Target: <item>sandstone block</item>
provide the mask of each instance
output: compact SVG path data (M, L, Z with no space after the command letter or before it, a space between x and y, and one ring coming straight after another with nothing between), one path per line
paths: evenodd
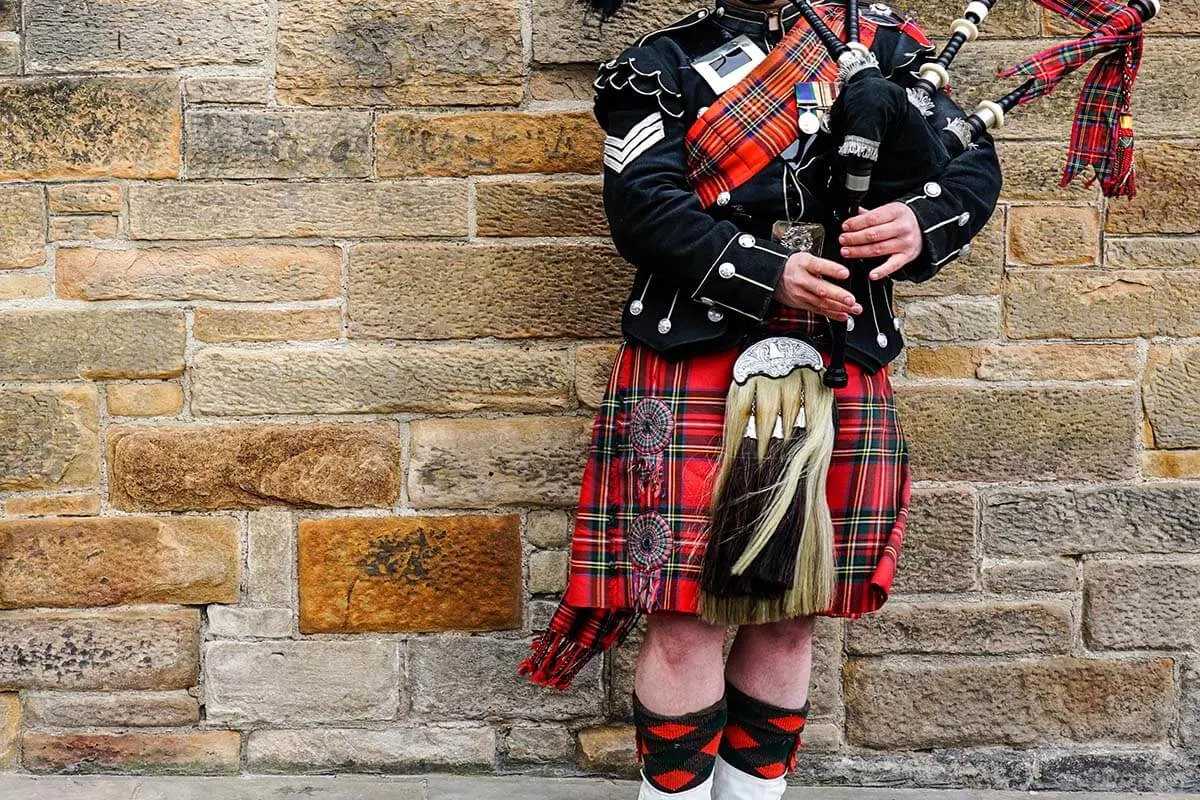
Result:
M487 0L467 6L450 6L435 0L411 0L400 5L372 0L354 0L332 4L318 0L287 0L280 5L276 81L281 99L291 103L317 105L483 105L516 104L522 100L525 69L521 28L521 5L515 0Z
M197 699L184 690L169 691L65 692L34 691L25 693L25 720L29 727L64 727L68 728L102 726L127 727L188 726L199 723L200 711Z
M0 492L97 485L99 474L98 432L99 428L97 400L94 388L83 386L52 386L46 385L0 390L0 473Z
M1099 262L1100 226L1098 209L1090 206L1014 206L1008 210L1008 263L1026 266L1078 266L1095 265Z
M914 476L918 479L947 480L1049 480L1128 477L1134 472L1136 427L1132 407L1132 391L1121 387L1031 388L913 387L906 387L898 394L900 417L910 443ZM1106 421L1101 427L1095 423L1098 418Z
M291 607L295 577L296 548L291 514L272 510L249 513L247 550L246 587L246 601L253 605Z
M77 183L53 185L48 188L50 210L57 214L98 213L115 213L120 211L123 203L121 185L114 182L97 182L93 183Z
M239 766L241 739L239 732L223 730L205 730L179 733L58 733L26 732L22 739L23 762L26 768L34 772L49 772L70 774L151 772L158 774L219 774L236 772Z
M1152 553L1197 552L1200 546L1193 533L1200 528L1200 489L1188 483L1170 484L1139 484L1049 489L1014 489L987 494L983 507L983 529L985 553L1020 557L1087 554L1103 552Z
M166 5L146 0L68 0L64 2L33 0L26 8L24 37L29 71L73 72L166 69L214 64L250 64L263 62L272 50L271 6L267 0L229 0L216 7L201 0L179 0Z
M1187 345L1155 345L1151 347L1144 379L1143 402L1153 433L1156 446L1164 448L1200 447L1200 345Z
M529 653L529 641L467 637L438 639L426 638L410 641L408 667L413 710L420 713L467 719L510 715L513 708L523 709L522 717L529 720L553 720L596 714L603 701L599 660L595 660L581 671L569 692L547 692L516 673L515 665Z
M589 111L552 111L548 112L486 112L443 114L429 116L394 112L380 117L376 131L378 174L383 177L489 175L516 173L596 173L600 171L604 134Z
M376 631L498 630L520 628L523 599L521 546L518 515L500 516L450 516L322 519L301 521L298 536L300 630L305 633L342 633Z
M1172 268L1200 268L1200 238L1140 236L1129 238L1105 236L1105 264L1113 269Z
M1184 141L1148 142L1137 150L1136 161L1139 181L1157 188L1154 192L1141 192L1134 199L1111 203L1109 208L1106 229L1108 233L1127 234L1200 234L1200 193L1195 192L1193 178L1197 159L1200 154L1200 143Z
M0 354L0 380L46 379L51 380L175 377L184 370L184 315L181 309L132 309L15 309L0 313L0 340L6 343Z
M457 181L425 182L212 184L149 183L132 185L130 189L129 231L133 239L184 239L311 237L460 237L467 235L467 186Z
M196 309L192 334L199 340L208 342L271 341L309 341L338 339L342 332L342 310L336 306L309 309L269 310L215 309L208 308Z
M553 724L517 724L512 727L504 740L504 752L509 761L528 764L535 763L560 763L570 759L575 755L576 745L575 738L565 726Z
M380 730L321 728L289 730L258 730L250 732L247 747L247 767L257 772L276 773L361 771L407 773L417 770L491 767L495 756L496 734L492 726L482 725L444 727L424 724ZM411 794L400 795L397 800L421 800L426 794L418 783Z
M1194 557L1185 560L1143 562L1088 560L1084 562L1084 600L1088 643L1098 649L1195 649L1200 640L1200 602L1197 597L1200 586L1200 560Z
M1200 272L1146 270L1106 272L1034 270L1010 273L1006 295L1006 332L1013 338L1129 338L1143 336L1192 336L1200 334Z
M0 687L79 690L154 689L184 689L196 685L198 678L199 636L199 609L164 609L136 608L63 611L0 611Z
M117 216L98 214L86 214L84 215L54 216L50 218L48 234L49 241L94 241L118 238L120 234L120 220Z
M37 186L0 186L0 209L4 210L0 221L0 269L27 267L40 265L45 261L46 225L46 210L42 189Z
M568 0L535 0L533 7L533 61L545 64L586 62L590 65L613 58L630 44L651 31L665 27L696 10L696 5L680 0L654 0L627 6L621 14L601 25L598 17L581 18L577 8Z
M983 572L983 583L985 591L994 594L1004 594L1034 592L1074 592L1079 584L1075 562L1062 559L1049 561L1008 561L995 563L985 566Z
M581 729L577 734L579 743L579 765L581 769L592 771L617 772L634 772L638 769L635 764L635 733L633 725L606 725Z
M1189 478L1200 477L1200 449L1190 449L1188 450L1163 450L1143 451L1142 471L1144 476L1162 478Z
M1040 8L1028 0L1022 0L1002 7L999 3L986 20L987 33L998 38L1023 38L1036 37L1041 34L1041 22ZM952 23L961 10L940 3L935 0L910 0L902 6L904 12L918 20L926 34L936 41L938 36L950 30Z
M380 640L338 641L306 641L254 642L215 641L205 645L205 705L208 721L226 724L298 724L353 720L376 720L393 718L399 706L399 652L395 642Z
M941 603L888 603L882 610L848 624L847 651L857 655L873 655L899 653L930 653L972 655L986 655L1066 652L1071 644L1072 622L1070 604L1059 601L1016 602L987 602L954 601Z
M254 105L266 105L272 94L272 80L266 77L246 76L199 76L186 79L184 86L185 96L189 104L203 104L207 103L229 105L247 104Z
M309 247L286 245L194 245L186 246L104 249L85 247L61 247L56 256L56 281L59 296L87 300L129 299L256 301L311 300L335 297L340 291L341 255L337 247Z
M354 425L318 423L303 425L180 426L157 428L115 427L109 429L109 484L112 503L122 509L176 510L260 507L283 504L322 507L389 507L399 498L399 433L394 423Z
M977 561L975 493L968 489L915 489L913 494L903 550L898 567L894 588L896 593L968 591L976 586Z
M137 383L123 384L111 384L106 387L106 400L109 413L114 416L129 416L144 417L177 415L182 409L183 399L182 387L177 383L163 382L148 384Z
M0 300L34 299L43 297L49 292L50 286L49 280L43 272L24 272L0 273Z
M1085 181L1076 178L1068 187L1060 187L1060 179L1066 159L1068 138L1060 138L1053 141L1033 142L1026 141L1012 142L1000 141L996 143L1003 173L1002 200L1038 201L1045 200L1097 200L1100 194L1098 186L1085 187ZM1004 66L1018 62L1015 60Z
M136 603L204 604L237 602L239 592L240 558L237 523L234 518L164 517L120 517L0 521L0 606L7 608L95 606Z
M916 346L906 343L906 353L905 372L912 378L936 378L963 379L976 377L982 348L954 345L931 347Z
M1039 659L1022 659L1001 663L923 663L873 659L848 662L846 669L847 737L851 744L880 749L918 749L934 747L1063 745L1096 741L1163 742L1173 713L1172 659L1125 661L1059 656Z
M629 271L612 246L587 244L424 244L370 243L352 247L347 288L352 337L383 338L562 337L574 338L618 335L620 304L628 287Z
M601 403L611 376L612 370L619 353L620 344L610 343L580 344L576 349L575 368L575 379L576 393L581 403L596 409Z
M1000 297L987 297L951 296L946 297L912 300L904 304L903 328L906 338L941 342L984 339L994 339L999 336L1001 325Z
M1057 344L1035 345L1006 344L986 346L981 350L975 376L983 380L1045 380L1076 381L1134 379L1139 369L1137 349L1132 345L1080 344Z
M818 617L814 622L813 635L813 667L809 690L809 698L812 704L811 718L840 718L842 714L842 689L840 677L845 656L845 620ZM727 636L727 641L731 647L732 639Z
M556 66L537 65L528 78L531 99L545 101L591 101L594 95L593 82L596 76L596 69L590 64Z
M412 422L408 484L409 498L414 507L470 508L515 503L570 506L578 500L578 484L590 439L590 421L575 417L522 417L509 419L431 419Z
M569 406L568 352L564 350L468 344L445 345L413 344L395 346L357 343L349 346L242 350L230 348L204 348L194 357L192 406L195 413L221 415L285 413L391 413L400 411L457 412L484 409L513 410L548 410Z
M600 180L590 179L564 180L538 179L481 182L476 185L476 223L478 236L510 237L569 236L608 236L609 229L603 206Z
M568 545L573 524L573 515L563 511L533 511L527 515L526 540L535 547L546 549L559 549L564 548Z
M529 573L529 591L534 594L548 594L564 592L566 588L568 572L568 553L561 551L540 551L530 554Z
M293 636L294 630L292 610L287 608L245 608L237 606L215 606L208 607L208 633L211 637L242 639L265 638L288 638Z
M22 719L22 707L20 697L16 692L0 694L0 766L7 770L13 770L19 766L20 756L20 738Z
M372 119L368 112L243 110L197 110L186 116L187 151L186 155L187 173L190 178L361 178L371 176L372 156L370 144Z
M101 513L101 500L97 494L59 494L57 495L20 496L9 499L4 505L4 511L7 516L95 516Z
M0 113L8 122L0 148L0 180L65 180L91 177L160 179L176 176L179 172L181 128L177 77L46 77L0 80Z

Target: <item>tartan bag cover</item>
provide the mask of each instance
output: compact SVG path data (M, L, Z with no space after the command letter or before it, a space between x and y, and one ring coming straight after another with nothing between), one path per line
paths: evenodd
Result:
M595 422L575 519L568 588L545 633L534 640L531 653L518 668L534 682L565 689L591 657L621 642L644 612L667 611L697 613L712 484L720 456L725 399L740 348L734 347L672 363L644 345L628 341L622 344ZM835 531L835 598L823 615L854 618L881 607L888 596L903 543L910 489L908 458L886 369L870 374L850 362L848 386L835 392L838 415L837 435L828 476L827 495ZM773 314L764 325L766 333L804 335L825 327L816 315L772 303Z
M1143 45L1142 22L1134 9L1108 0L1035 0L1039 4L1063 15L1093 31L1082 38L1045 49L1022 62L1000 72L1000 77L1025 76L1033 79L1032 88L1019 100L1022 105L1049 93L1067 75L1098 54L1106 53L1094 66L1086 79L1078 101L1065 168L1060 183L1065 187L1073 177L1091 165L1096 174L1086 185L1099 178L1105 197L1133 196L1135 192L1133 151L1134 140L1130 110L1132 90L1141 60Z
M806 22L798 20L785 37L748 76L717 99L689 128L686 137L689 180L703 207L710 207L721 192L730 191L750 179L795 141L799 137L795 84L817 80L834 82L839 71L818 36ZM835 34L843 36L845 8L840 4L814 6L816 11ZM860 42L869 48L873 42L878 26L871 18L860 18ZM920 43L926 46L930 41L914 21L905 18L899 29Z

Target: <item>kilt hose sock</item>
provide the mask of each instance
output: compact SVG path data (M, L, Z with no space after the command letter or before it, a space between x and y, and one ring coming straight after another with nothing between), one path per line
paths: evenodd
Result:
M810 704L807 699L801 708L789 709L773 705L750 696L727 681L726 692L728 720L719 747L713 800L754 800L780 797L786 787L786 774L794 769Z
M682 800L708 800L713 779L714 764L722 733L727 721L726 700L724 696L714 704L699 710L676 716L661 715L647 709L634 692L633 701L637 760L642 766L643 786L638 800L659 800L664 797L673 797Z

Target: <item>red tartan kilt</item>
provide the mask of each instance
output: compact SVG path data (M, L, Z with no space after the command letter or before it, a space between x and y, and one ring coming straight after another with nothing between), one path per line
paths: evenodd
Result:
M579 607L697 613L701 570L706 543L712 481L719 456L726 398L738 349L732 348L677 362L668 361L649 348L628 340L621 345L604 398L596 416L575 519L566 604ZM848 363L849 384L836 392L839 426L826 490L835 531L836 588L834 602L822 615L853 618L880 608L888 598L903 541L910 494L908 456L886 369L872 375ZM807 312L779 309L766 326L773 334L802 333L816 324Z

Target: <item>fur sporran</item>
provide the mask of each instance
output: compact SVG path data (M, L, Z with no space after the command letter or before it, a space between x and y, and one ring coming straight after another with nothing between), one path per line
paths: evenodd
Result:
M835 437L833 391L822 384L823 361L818 350L800 339L779 336L761 340L748 347L738 358L727 398L721 457L712 494L710 533L702 570L700 616L708 621L726 624L765 622L819 612L831 604L834 588L833 528L826 496L826 480Z

